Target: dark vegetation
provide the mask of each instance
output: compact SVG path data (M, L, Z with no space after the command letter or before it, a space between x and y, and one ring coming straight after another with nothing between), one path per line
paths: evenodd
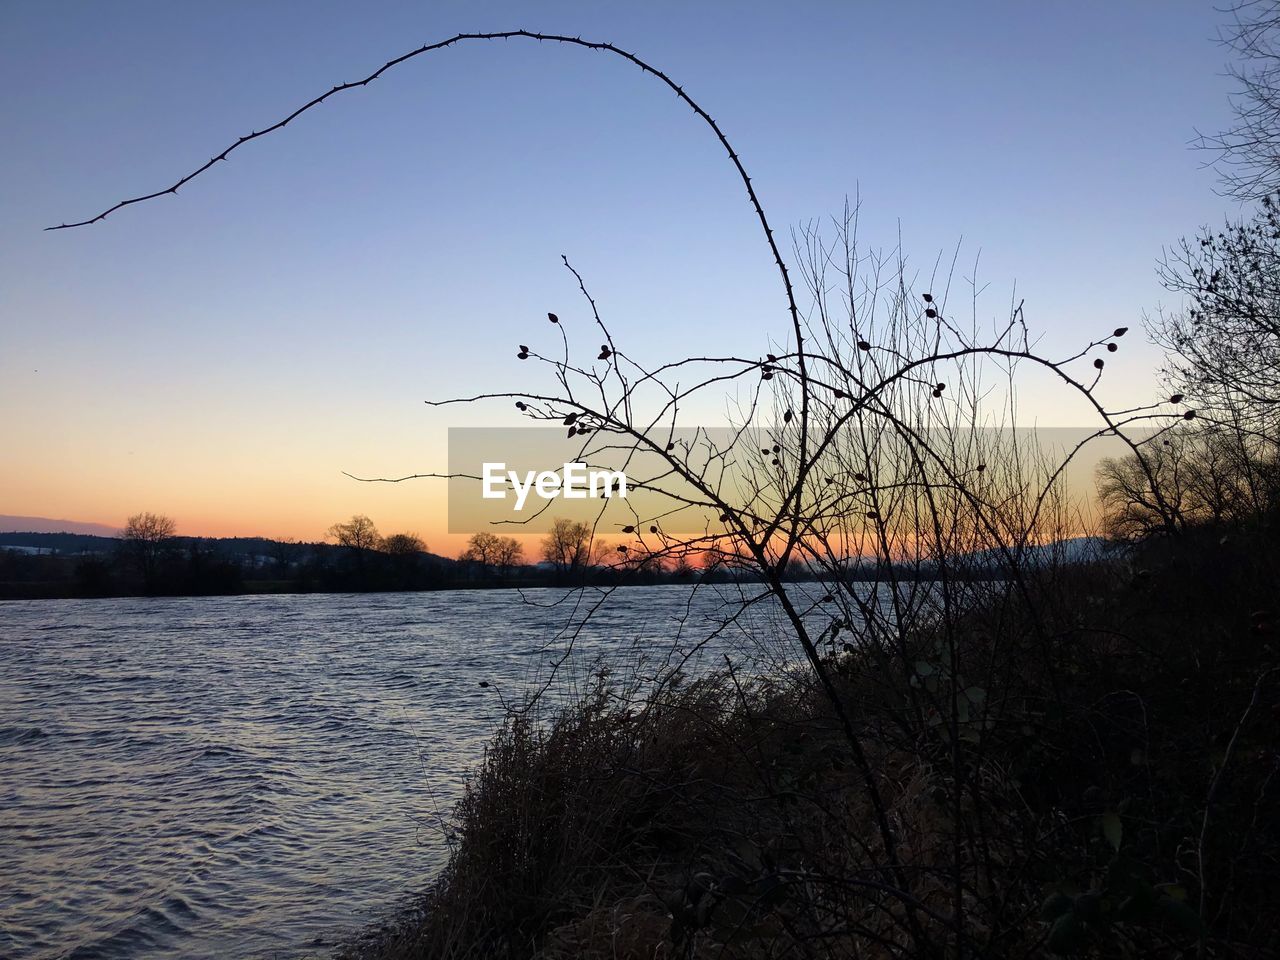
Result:
M114 538L71 534L0 533L0 599L138 596L200 596L256 593L333 592L436 589L467 584L465 574L454 561L422 551L391 553L370 550L366 556L339 544L273 540L262 538L216 538L168 536L144 546L126 537Z
M370 548L364 555L340 544L249 537L233 538L171 536L156 553L149 581L122 539L86 534L17 532L0 534L0 600L140 596L207 596L278 593L325 593L596 586L609 587L672 584L722 584L759 582L759 574L749 567L722 563L656 562L640 567L615 565L607 554L569 569L544 560L537 563L506 563L467 551L456 559L415 548L391 551ZM1010 572L998 556L977 559L968 576L984 579L1008 577ZM939 573L934 565L895 565L896 577L903 580L933 580ZM875 582L885 574L882 566L872 562L852 566L844 575L851 581ZM818 582L830 575L793 562L783 576L787 582ZM1064 546L1091 551L1094 543L1081 541Z
M618 572L684 563L752 573L732 622L767 606L789 656L764 665L747 644L715 674L688 678L677 667L644 682L601 673L593 691L568 702L534 698L511 709L455 813L450 864L411 914L350 952L381 957L732 957L769 958L1276 957L1280 934L1278 585L1276 371L1280 269L1271 204L1240 224L1200 235L1165 262L1165 280L1187 306L1148 325L1170 352L1163 400L1133 409L1109 410L1098 387L1128 328L1103 333L1066 357L1038 354L1019 304L992 326L945 264L922 277L899 251L869 252L858 245L855 213L798 231L792 259L811 302L804 304L742 160L710 115L664 73L615 45L519 31L457 36L390 61L365 80L337 86L275 125L246 136L169 190L122 202L78 227L184 185L233 151L406 60L464 42L525 38L615 55L665 85L712 131L742 182L777 270L790 328L766 353L643 362L606 324L582 277L565 261L584 304L577 318L561 308L513 354L547 373L550 389L501 391L456 402L499 401L581 438L583 463L603 444L657 457L659 468L638 482L719 519L698 536L668 534L662 515L635 518L610 563ZM1062 485L1062 467L1011 433L1015 370L1039 371L1092 411L1099 435L1120 436L1129 454L1104 466L1099 480L1109 528L1129 549L1090 563L1031 562L1043 545L1079 533L1082 522ZM766 431L771 443L698 450L670 439L690 396L726 395L741 427ZM1240 3L1244 55L1270 66L1280 4ZM1261 71L1240 112L1247 143L1280 142L1280 112L1268 111L1269 73ZM593 532L585 552L559 553L562 572L598 565ZM1261 147L1246 157L1274 177L1280 163ZM996 556L1002 577L975 576L974 559ZM789 579L798 565L824 582L820 590Z
M1280 928L1280 765L1274 732L1280 713L1275 590L1280 541L1274 527L1253 527L1224 543L1209 526L1139 550L1126 562L1044 571L1026 596L999 590L967 613L951 648L939 624L904 637L913 669L889 669L873 651L827 653L828 671L870 753L897 851L891 861L876 833L874 808L830 702L808 673L750 679L733 672L668 686L643 704L610 687L542 724L516 714L496 738L457 812L458 844L450 864L413 918L355 952L378 957L1022 957L1052 954L1116 957L1273 957ZM958 884L963 922L952 909Z

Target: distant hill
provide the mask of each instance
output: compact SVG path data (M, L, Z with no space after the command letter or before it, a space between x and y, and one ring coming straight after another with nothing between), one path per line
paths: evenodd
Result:
M20 532L41 533L69 533L95 536L114 537L119 536L120 528L98 523L24 516L0 515L0 533Z
M115 536L105 537L92 534L64 532L51 533L22 531L20 532L0 532L0 550L13 549L21 552L38 554L49 553L77 554L92 553L109 553L117 548L119 541Z
M236 537L222 538L177 536L172 539L173 547L183 551L194 545L227 558L244 558L256 563L281 560L295 564L307 554L341 554L345 548L329 543L286 543L262 537ZM119 531L98 524L79 524L75 526L109 530L109 535L73 532L39 532L28 529L13 531L0 529L0 551L10 549L33 554L110 554L119 547ZM457 560L424 552L424 557L447 569L459 565ZM17 521L28 521L36 519L18 517ZM48 523L59 523L63 521L44 521Z

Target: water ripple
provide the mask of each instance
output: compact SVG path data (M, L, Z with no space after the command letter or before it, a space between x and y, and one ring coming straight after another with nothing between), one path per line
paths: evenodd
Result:
M554 591L471 591L459 593L8 602L0 608L0 956L13 958L306 957L344 937L429 880L446 855L440 832L423 828L448 810L501 714L498 692L508 698L544 679L566 650L565 622L574 609ZM568 685L582 682L586 663L601 655L622 666L667 655L689 600L688 587L618 590L600 617L573 638L574 658L559 669L558 679ZM708 634L725 600L704 588L695 600L686 640ZM767 623L758 636L778 636Z

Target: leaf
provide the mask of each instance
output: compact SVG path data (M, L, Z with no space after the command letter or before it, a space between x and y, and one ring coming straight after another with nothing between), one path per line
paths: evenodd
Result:
M935 669L932 664L931 664L926 661L917 661L914 666L915 671L919 676L926 677L932 675Z
M976 705L984 702L986 698L986 693L985 689L975 686L971 686L965 690L965 695L970 702Z
M1101 831L1104 837L1114 850L1119 851L1122 842L1123 828L1119 815L1114 811L1109 811L1100 818Z

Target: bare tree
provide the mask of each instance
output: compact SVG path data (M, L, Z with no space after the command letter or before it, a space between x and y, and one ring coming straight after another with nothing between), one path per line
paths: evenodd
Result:
M169 548L176 529L176 523L171 517L144 512L129 517L122 532L122 549L141 577L148 593L155 588L161 560Z
M497 535L487 531L482 531L473 535L469 540L467 546L460 556L461 560L476 564L484 572L495 571L504 577L510 574L513 567L519 564L523 556L523 546L515 537Z
M1226 194L1242 200L1255 200L1280 191L1280 3L1275 0L1236 0L1226 8L1233 21L1221 31L1221 40L1239 58L1227 68L1236 85L1231 101L1236 123L1224 131L1199 137L1195 145L1216 155L1219 171Z
M426 552L426 544L418 535L411 533L396 533L388 536L382 540L381 547L382 551L394 557L411 557Z
M592 558L592 543L594 531L591 525L585 522L578 522L565 518L555 518L552 528L541 544L542 559L551 565L559 576L574 577L590 563Z
M328 529L327 536L336 541L338 545L362 553L379 549L382 541L376 527L371 519L363 515L353 515L349 521L335 524Z
M1181 533L1194 526L1236 526L1258 522L1276 502L1276 460L1255 457L1256 444L1245 443L1237 430L1188 424L1177 430L1167 431L1144 446L1141 461L1134 455L1102 460L1097 473L1099 501L1104 511L1107 532L1116 539L1135 541L1160 534Z
M487 531L482 531L473 535L469 540L467 546L461 554L460 559L477 565L485 572L497 562L500 550L501 540L497 535Z
M1280 443L1280 210L1269 196L1251 219L1228 224L1216 231L1206 228L1191 239L1183 239L1160 263L1159 275L1166 288L1187 298L1185 310L1159 314L1147 323L1154 339L1169 352L1165 373L1171 390L1192 400L1200 417L1270 444Z
M505 577L510 575L511 571L522 562L524 551L522 543L514 537L507 536L499 538L494 558L494 562L501 576Z

